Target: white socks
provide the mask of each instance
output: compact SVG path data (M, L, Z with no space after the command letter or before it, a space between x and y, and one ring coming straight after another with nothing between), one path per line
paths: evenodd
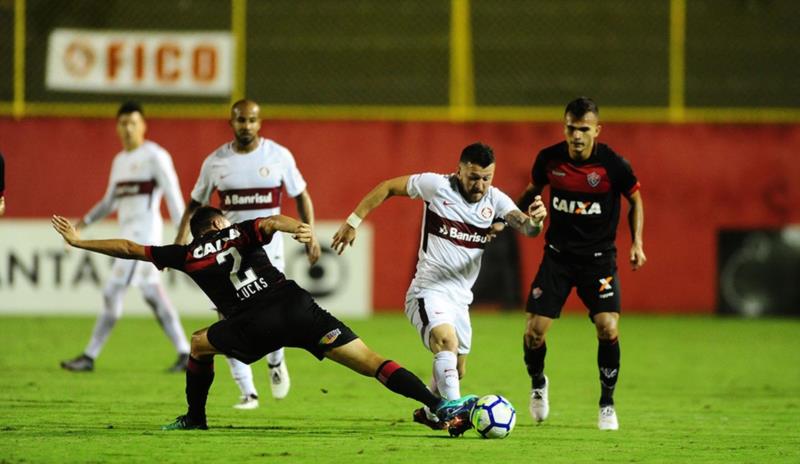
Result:
M84 351L85 354L94 359L98 357L111 331L122 313L122 303L127 287L115 284L108 284L103 291L103 302L104 306L102 311L98 316L92 333L91 338Z
M284 348L279 348L278 350L268 353L266 357L267 361L270 366L277 366L284 361Z
M434 355L434 362L433 367L438 391L442 398L449 400L457 399L461 397L460 392L460 384L457 366L457 355L449 351L440 351Z
M234 358L226 357L232 376L240 390L242 397L248 397L252 394L257 396L257 392L253 380L252 370L250 366L235 359Z
M181 354L188 354L191 350L185 333L180 321L178 313L166 295L161 284L153 284L151 285L142 285L140 289L147 303L152 309L162 328L174 346L177 352Z

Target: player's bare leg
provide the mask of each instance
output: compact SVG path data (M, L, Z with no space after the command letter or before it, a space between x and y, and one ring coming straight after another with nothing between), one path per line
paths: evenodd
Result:
M549 416L549 380L544 374L544 362L547 348L545 340L546 334L554 319L536 314L526 313L527 317L524 338L524 359L528 373L531 378L531 393L529 407L531 415L536 422L544 421Z
M618 339L618 331L619 313L613 312L600 312L593 317L598 337L598 354L597 358L601 387L601 395L599 403L598 426L599 430L617 430L619 426L615 409L613 396L618 377L620 364L620 349Z
M205 407L209 390L214 378L214 371L213 356L219 352L209 341L207 337L207 327L192 334L191 351L186 374L186 395L188 410L186 414L178 417L174 422L163 427L163 430L207 429Z

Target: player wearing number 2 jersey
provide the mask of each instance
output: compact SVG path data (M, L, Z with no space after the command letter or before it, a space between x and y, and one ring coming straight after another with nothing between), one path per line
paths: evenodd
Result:
M405 313L418 332L425 347L433 353L433 379L429 388L444 399L460 398L460 379L464 372L466 357L470 350L472 333L468 309L472 299L471 288L477 278L484 248L494 235L493 224L501 220L528 236L537 236L546 213L544 206L538 199L531 204L527 215L521 212L506 194L491 186L495 169L495 158L492 149L487 145L476 143L466 147L462 152L456 174L450 175L426 173L400 177L385 181L364 197L334 237L332 247L340 253L355 240L357 228L363 218L391 196L405 196L424 200L423 221L416 273L406 296ZM421 409L414 412L414 420L435 428L442 428L430 410ZM457 434L464 431L450 429L450 433Z
M261 138L258 134L261 125L260 110L256 103L242 99L232 106L230 124L234 133L234 140L218 148L204 161L181 225L176 243L186 243L188 239L188 219L199 206L209 204L215 189L219 197L220 208L231 223L280 214L283 189L297 202L297 209L301 220L313 226L314 218L313 205L304 180L290 151L271 140ZM231 372L241 391L241 401L233 407L240 409L250 409L258 407L258 398L251 367L232 358L228 358ZM272 395L279 400L289 393L290 381L283 350L279 349L267 355ZM277 233L265 248L271 262L280 272L284 270L283 234ZM314 265L320 254L320 247L315 238L306 245L309 262Z
M218 209L206 206L198 209L191 220L190 226L195 239L189 245L145 246L126 240L81 240L69 222L61 216L54 216L52 222L55 229L73 246L121 258L153 262L160 269L170 267L188 274L211 299L225 318L212 325L193 334L185 388L189 411L162 429L169 430L206 429L206 401L214 376L213 355L223 353L249 363L282 346L304 348L320 360L327 357L363 375L374 376L391 391L419 401L436 412L441 421L465 421L477 397L471 395L451 401L441 400L432 394L416 376L393 361L387 360L368 348L347 326L316 304L310 295L273 266L262 246L273 239L278 231L289 232L298 242L309 243L314 237L312 228L291 218L279 215L231 224Z

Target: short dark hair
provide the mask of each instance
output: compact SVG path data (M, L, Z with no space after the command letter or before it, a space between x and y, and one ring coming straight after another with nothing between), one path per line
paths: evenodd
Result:
M224 213L218 208L211 206L200 206L193 214L190 220L190 229L193 237L198 238L203 231L208 228L213 219L219 216L224 216Z
M124 114L130 114L135 112L139 112L144 117L144 112L141 104L135 101L128 101L121 104L117 112L117 118Z
M566 107L564 114L572 114L576 119L581 119L588 113L593 113L599 117L599 109L596 103L590 98L583 96L581 96L569 102Z
M476 142L464 148L460 157L460 163L470 163L480 165L483 169L496 162L495 159L494 153L491 147L480 142Z

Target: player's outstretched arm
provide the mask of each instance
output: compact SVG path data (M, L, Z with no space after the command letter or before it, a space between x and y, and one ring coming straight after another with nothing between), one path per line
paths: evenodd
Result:
M313 228L309 224L303 223L293 218L282 215L275 215L259 219L258 226L264 235L272 234L277 231L284 232L292 234L292 238L298 242L306 244L311 243L314 238Z
M508 225L526 236L533 237L538 235L541 231L543 226L543 222L547 214L546 208L542 200L540 195L535 195L528 207L528 213L527 215L518 210L514 210L506 215L505 219Z
M180 223L178 226L178 231L175 239L175 243L181 245L189 244L190 220L194 213L202 204L190 198L189 204L186 207L181 218Z
M149 258L146 256L144 246L128 240L120 239L94 240L81 240L77 231L73 225L65 218L57 215L53 215L51 222L54 228L64 239L67 243L74 247L84 249L114 257L126 259L135 259L149 262Z
M629 224L632 236L632 243L630 253L630 261L634 272L645 264L647 259L643 249L643 234L644 212L643 200L640 191L636 191L628 198L631 204L631 208L628 216Z
M338 254L342 254L347 245L353 246L356 235L356 229L364 218L373 210L379 206L391 196L409 196L407 189L408 179L411 176L407 175L383 181L365 196L335 234L331 246Z

